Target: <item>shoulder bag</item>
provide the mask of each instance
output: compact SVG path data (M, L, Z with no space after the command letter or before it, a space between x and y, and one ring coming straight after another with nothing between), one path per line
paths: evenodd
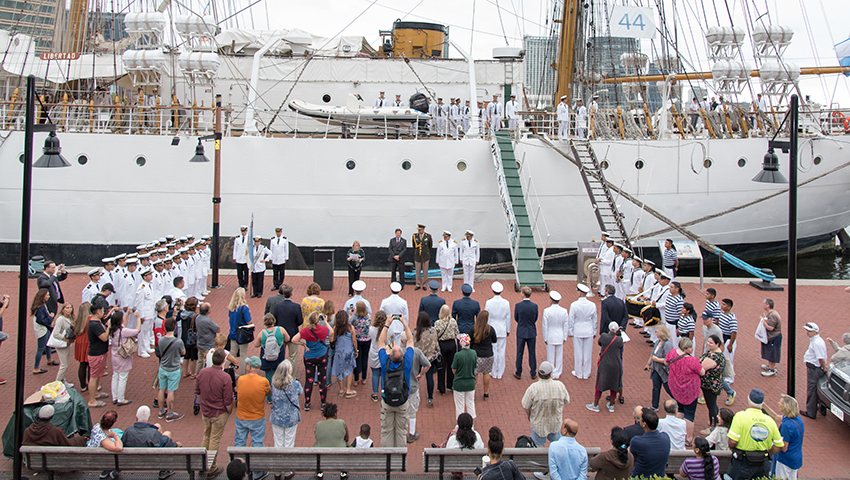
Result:
M131 337L126 338L122 342L123 330L123 325L119 330L119 346L117 350L118 355L123 358L129 358L138 351L138 346L135 338Z

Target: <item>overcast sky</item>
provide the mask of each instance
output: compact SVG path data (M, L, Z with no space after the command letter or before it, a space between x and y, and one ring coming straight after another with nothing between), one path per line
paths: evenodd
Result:
M505 45L522 46L523 35L547 35L550 30L554 2L550 0L316 0L310 1L276 0L262 0L249 11L239 15L240 27L299 29L321 36L362 35L376 48L380 45L379 30L390 30L394 20L425 21L449 25L451 38L468 50L471 44L473 56L478 59L492 58L492 48ZM832 45L850 37L850 0L746 0L751 19L763 15L763 22L790 26L796 33L784 59L799 66L838 65ZM710 70L703 34L706 26L729 26L730 14L736 25L745 26L745 0L681 0L678 4L679 34L679 48L683 56L702 70ZM802 93L821 103L838 102L844 107L850 107L850 78L836 75L809 77L801 82ZM642 49L652 57L649 40L642 40ZM627 0L630 5L656 3L649 0ZM672 18L671 0L664 0L668 18ZM751 49L745 48L745 59L752 59ZM219 4L239 4L238 0L227 0ZM241 0L243 6L257 0ZM236 27L232 19L227 27ZM453 58L460 55L450 49ZM668 29L674 27L670 19ZM726 11L727 2L732 12Z

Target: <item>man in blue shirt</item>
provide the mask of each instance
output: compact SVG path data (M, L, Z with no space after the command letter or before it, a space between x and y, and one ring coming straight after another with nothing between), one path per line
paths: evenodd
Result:
M630 446L630 450L635 457L633 470L630 476L635 477L643 476L648 478L652 476L664 477L670 450L670 439L666 433L657 431L658 417L654 411L644 408L641 418L641 426L645 430L643 435L632 438Z
M462 298L455 301L452 306L452 317L456 318L459 332L471 335L474 322L481 310L479 302L471 299L470 296L473 291L472 285L467 284L463 284L461 289L463 294Z
M579 427L576 421L570 419L566 419L561 429L561 437L550 444L548 452L549 472L551 480L587 480L588 459L586 449L575 440Z
M386 345L389 328L393 322L399 322L403 325L406 344L404 351L400 345L392 344L388 345L378 351L381 371L382 386L381 419L381 447L406 447L409 421L408 414L409 400L405 399L401 405L393 406L388 403L386 379L388 373L394 372L403 367L403 379L408 391L406 396L409 396L410 378L414 354L414 340L413 335L407 323L403 318L397 319L393 316L388 319L387 328L382 329L378 341L380 345Z
M428 283L431 293L427 296L421 298L418 312L427 312L431 320L431 324L433 327L439 317L439 312L442 306L446 304L445 300L437 295L437 291L440 287L440 283L435 280L430 280Z

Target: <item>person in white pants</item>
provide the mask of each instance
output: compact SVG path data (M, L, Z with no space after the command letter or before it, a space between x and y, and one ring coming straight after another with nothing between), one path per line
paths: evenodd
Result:
M597 332L598 324L598 310L596 305L586 298L593 293L587 285L579 283L576 287L582 296L570 305L567 326L567 337L573 337L575 362L572 374L579 379L588 379L591 373L592 361L593 340Z
M563 343L566 337L566 328L569 315L567 309L558 305L562 297L560 293L552 290L549 294L552 304L544 310L542 320L542 329L543 339L546 346L547 356L547 361L554 365L553 378L558 379L562 373L563 367Z
M615 287L616 291L615 296L624 302L626 297L631 287L631 281L633 276L634 266L630 258L632 250L626 247L624 247L621 254L623 259L622 265L620 266L618 278L615 279Z
M475 399L475 389L468 391L459 391L453 387L453 395L456 413L455 414L456 418L463 413L468 413L473 419L476 418ZM478 358L476 352L470 349L470 336L467 334L459 334L458 339L460 349L454 358L453 364L462 366L465 360L473 361ZM453 368L455 375L455 387L457 387L458 376L457 375L460 368ZM473 375L475 369L473 367Z
M605 295L605 285L614 283L614 276L612 270L616 254L614 250L614 241L606 235L604 247L600 245L600 250L597 258L595 261L599 268L599 276L600 282L599 293L600 297Z
M505 355L506 347L506 339L510 335L511 319L511 311L509 301L501 296L503 289L503 285L497 281L491 284L491 288L494 294L494 296L486 301L484 309L489 313L488 324L496 331L497 341L494 347L494 356L493 367L491 373L492 378L500 379L504 373L506 366L506 359Z
M559 140L567 139L569 134L569 126L570 118L569 107L567 103L568 97L565 95L561 97L561 103L558 104L557 109L557 119L559 127L558 134Z
M111 387L111 393L113 402L117 405L122 406L131 403L125 399L126 386L129 372L132 368L132 357L124 358L118 355L118 349L128 338L137 337L139 333L139 330L126 327L127 319L131 312L136 313L134 308L131 308L126 315L121 312L114 312L111 318L112 326L110 326L112 372Z
M451 231L443 231L443 239L438 244L437 248L436 261L440 268L442 284L441 291L452 291L452 278L455 266L459 260L459 250L457 242L451 239Z
M135 304L140 323L139 327L139 331L138 353L140 357L147 358L154 352L153 346L154 344L153 323L156 316L155 308L156 300L154 297L150 282L152 278L152 272L148 266L140 272L142 280L136 291Z
M474 283L475 269L480 259L480 248L478 240L474 238L474 232L468 229L465 233L465 237L460 244L460 258L463 265L463 272L464 284L468 284L472 287L474 293Z

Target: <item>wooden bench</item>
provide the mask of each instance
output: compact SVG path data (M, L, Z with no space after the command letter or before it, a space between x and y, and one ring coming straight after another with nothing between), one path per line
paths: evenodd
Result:
M366 449L344 448L298 448L228 447L227 452L231 460L238 458L244 459L249 472L258 471L309 473L328 472L369 473L385 473L388 480L391 478L391 472L406 472L406 464L407 448L370 448Z
M194 480L196 472L206 471L206 448L183 447L177 448L126 448L119 452L110 452L102 448L70 447L22 446L20 450L23 457L24 465L31 470L48 472L49 480L53 480L55 472L76 471L103 471L107 470L124 471L150 471L173 470L188 472L190 480Z
M686 458L696 457L696 454L691 450L671 450L665 472L669 476L678 475L682 464ZM712 451L711 454L719 459L719 469L721 477L728 471L731 461L731 451Z
M445 472L455 472L472 473L475 468L480 468L482 464L482 457L487 455L487 449L462 450L458 449L436 448L424 448L423 453L423 468L425 473L437 472L441 480ZM502 460L512 459L521 472L527 473L534 472L548 472L548 447L539 448L507 448L503 450ZM600 448L592 447L587 449L588 457L592 458L600 453Z

